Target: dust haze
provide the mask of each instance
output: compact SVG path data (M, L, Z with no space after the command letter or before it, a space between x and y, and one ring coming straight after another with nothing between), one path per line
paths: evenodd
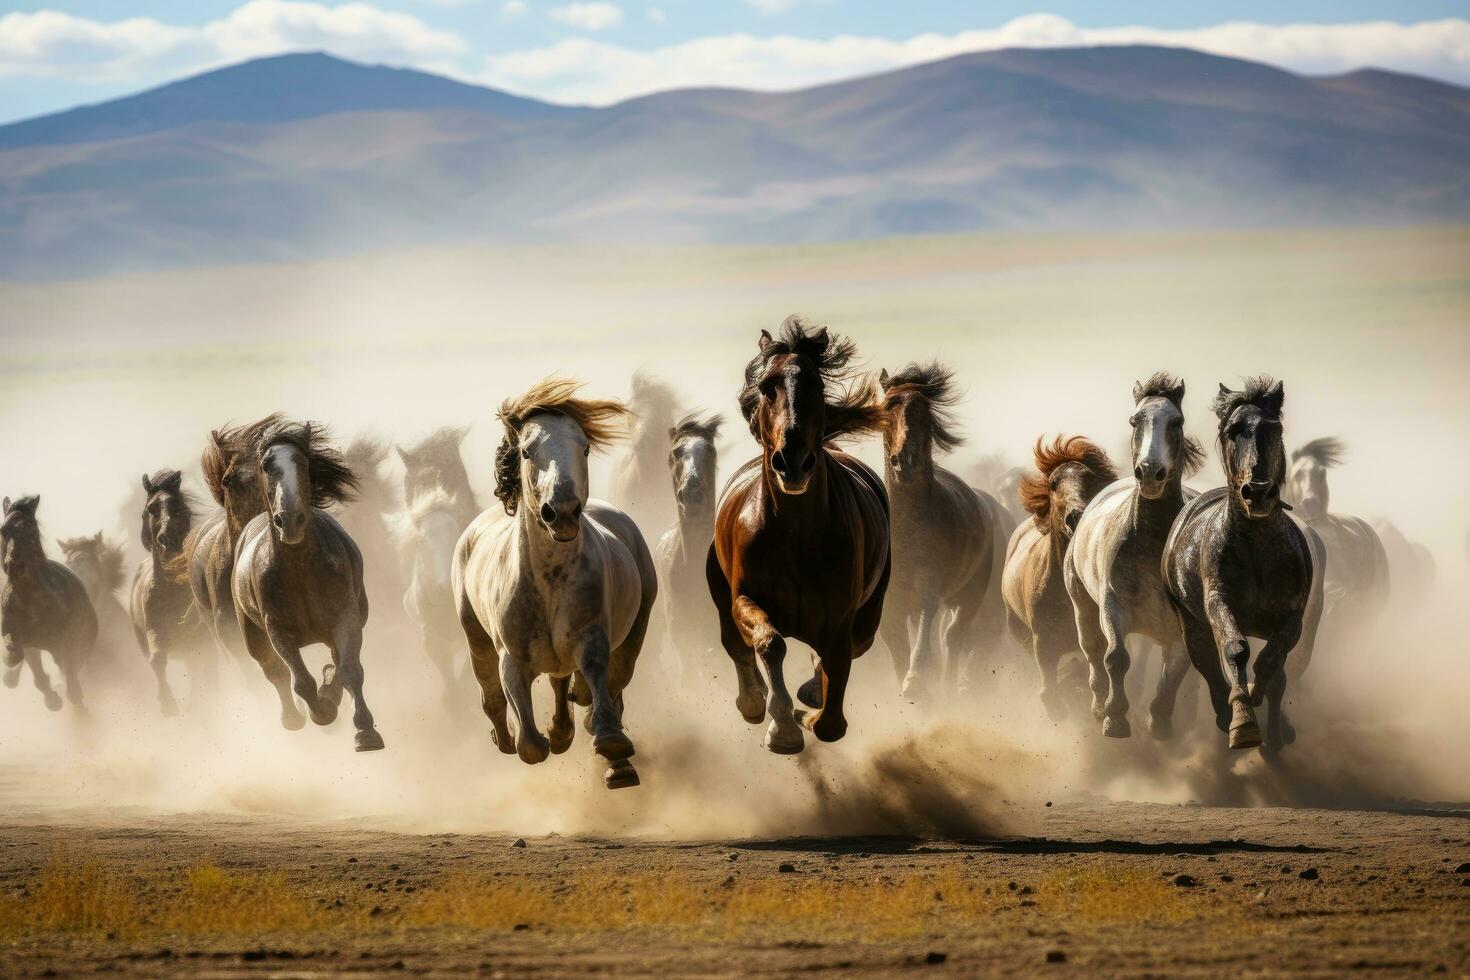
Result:
M847 739L788 758L771 756L734 709L734 675L722 653L673 681L669 651L646 646L624 718L638 745L642 788L609 794L582 730L571 751L532 768L494 750L472 681L447 704L394 596L375 596L363 654L367 691L388 751L354 755L347 722L285 733L257 668L223 662L220 697L202 704L180 683L181 717L158 718L144 659L131 645L117 656L137 669L135 685L88 690L92 720L46 712L27 681L0 694L0 761L26 781L15 797L51 820L98 806L339 819L398 829L627 834L667 837L882 833L969 837L1025 832L1046 802L1089 795L1132 800L1373 808L1470 798L1470 761L1452 747L1470 744L1466 544L1470 505L1465 423L1470 416L1470 231L1451 229L1279 233L976 236L771 248L453 250L398 253L309 265L232 267L69 283L0 284L0 454L5 495L37 493L51 557L55 538L104 530L138 559L139 475L174 466L201 498L196 462L209 429L279 411L328 423L342 442L363 431L406 443L443 424L470 424L464 455L482 507L489 505L497 403L553 371L579 377L593 396L625 396L639 367L672 383L687 408L725 412L721 478L756 452L733 398L758 332L796 311L855 338L871 370L937 357L958 370L967 443L947 464L961 472L990 453L1020 465L1042 433L1085 433L1116 455L1126 452L1132 382L1164 368L1185 378L1188 429L1213 448L1208 400L1217 383L1264 372L1285 380L1288 447L1328 434L1344 438L1350 457L1331 477L1333 510L1388 519L1434 554L1438 577L1424 596L1398 596L1377 630L1318 650L1303 683L1288 694L1299 739L1273 764L1253 752L1228 754L1202 707L1176 742L1102 740L1092 724L1048 722L1029 655L1010 644L977 654L977 690L962 702L923 707L902 702L882 643L855 665ZM608 491L611 456L593 465L593 496ZM1136 652L1130 690L1157 666ZM1218 483L1214 462L1191 485Z

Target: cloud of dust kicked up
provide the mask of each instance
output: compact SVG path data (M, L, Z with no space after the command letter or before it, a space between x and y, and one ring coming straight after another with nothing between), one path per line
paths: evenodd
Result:
M725 411L721 475L755 453L732 399L758 330L797 310L856 338L870 368L941 357L969 390L961 412L970 441L950 462L962 473L977 456L998 452L1018 464L1042 432L1083 432L1117 454L1126 446L1132 382L1162 368L1185 377L1188 428L1212 446L1208 399L1216 383L1264 371L1285 379L1288 446L1328 433L1345 438L1352 455L1332 476L1333 509L1388 518L1434 554L1437 580L1375 632L1320 650L1289 701L1300 740L1277 761L1228 752L1201 705L1176 742L1156 743L1137 720L1131 740L1103 740L1089 723L1052 724L1041 710L1030 658L1010 644L981 653L978 690L963 702L921 707L901 702L882 643L855 665L848 738L789 759L770 755L733 707L734 676L723 653L674 682L663 650L647 649L627 701L642 788L609 793L584 731L568 753L531 768L494 750L472 681L447 702L394 597L375 597L365 648L366 690L388 750L354 755L349 723L285 733L257 667L224 663L219 698L204 704L180 681L183 717L158 718L143 660L131 646L120 654L138 676L118 687L91 685L92 721L46 712L28 682L0 694L1 796L11 813L81 814L104 807L351 820L403 829L656 835L683 838L817 834L913 834L967 838L1029 832L1042 802L1085 794L1176 802L1365 807L1470 799L1470 762L1445 748L1470 742L1470 673L1462 659L1470 481L1459 453L1467 409L1470 234L1454 231L1281 234L975 237L800 248L601 253L590 251L415 253L298 267L240 267L58 285L0 285L0 327L7 337L0 411L6 495L39 492L47 540L104 529L137 552L138 474L178 466L199 495L196 461L208 429L278 410L330 423L341 439L365 430L406 442L441 424L472 424L464 453L482 505L488 504L497 402L553 370L585 379L592 395L624 395L639 366L672 381L687 407ZM1135 653L1130 700L1139 719L1156 663ZM609 486L606 460L593 466L593 495ZM788 677L801 677L804 647L794 646ZM1192 482L1202 488L1219 480L1213 465Z

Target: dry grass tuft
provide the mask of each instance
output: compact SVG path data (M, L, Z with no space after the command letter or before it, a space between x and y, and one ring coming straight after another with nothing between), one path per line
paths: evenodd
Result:
M1059 872L1049 877L1039 890L1038 897L1045 911L1073 915L1092 922L1132 922L1173 923L1193 918L1195 913L1186 902L1181 889L1146 869L1114 863L1099 863L1077 871Z
M132 883L93 860L81 861L64 849L57 848L43 870L34 892L26 897L8 896L0 905L0 931L9 934L32 931L85 932L127 937L137 934L142 924L142 917Z
M282 871L231 874L211 864L197 865L189 871L183 894L164 911L159 923L165 930L187 934L223 933L230 934L248 934L310 931L325 926L324 916L314 909L304 892L290 884Z
M626 894L629 886L608 874L580 874L563 883L530 878L494 879L468 874L447 877L443 882L419 894L403 911L406 924L427 927L459 927L477 929L511 929L519 925L551 927L575 931L592 931L623 928L629 924Z

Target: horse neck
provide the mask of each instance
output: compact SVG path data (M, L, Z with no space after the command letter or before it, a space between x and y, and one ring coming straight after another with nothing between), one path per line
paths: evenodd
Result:
M1056 527L1051 527L1047 534L1052 567L1056 569L1061 568L1070 539L1063 531Z
M931 457L924 460L921 472L917 478L904 481L897 480L890 464L885 461L885 483L888 490L892 508L899 510L925 506L932 497L938 486L937 473Z
M1227 491L1224 530L1227 537L1253 546L1257 546L1277 538L1282 534L1282 527L1289 519L1284 508L1279 507L1269 519L1252 519L1245 514L1232 491Z
M295 544L287 544L280 539L279 534L273 523L266 521L267 535L272 551L286 565L294 567L303 567L311 563L319 551L319 543L317 535L317 512L313 509L309 509L303 538Z
M687 507L681 502L678 507L678 521L677 526L680 544L686 551L692 546L701 546L713 537L716 514L716 498L712 488L708 488L700 504Z
M533 509L523 499L517 509L516 519L523 550L529 557L532 568L537 572L556 571L568 565L579 557L584 546L586 531L584 516L577 536L572 542L559 543L553 540L535 517Z
M1182 472L1171 477L1160 496L1154 499L1145 498L1136 482L1132 492L1131 525L1134 531L1155 534L1162 538L1167 536L1174 520L1183 507Z

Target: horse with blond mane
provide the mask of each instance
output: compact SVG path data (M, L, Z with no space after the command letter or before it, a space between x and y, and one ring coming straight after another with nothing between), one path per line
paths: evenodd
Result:
M1033 448L1037 473L1027 475L1021 482L1020 501L1030 517L1018 526L1009 539L1001 586L1010 632L1034 657L1041 679L1040 698L1050 717L1057 721L1066 715L1065 700L1057 682L1058 665L1065 654L1080 652L1074 610L1064 582L1064 560L1071 537L1090 501L1118 476L1105 451L1083 436L1058 437L1048 446L1039 438Z
M811 331L798 317L786 319L777 338L762 330L757 355L747 364L739 397L742 413L763 451L732 475L721 498L705 576L720 618L722 646L734 662L738 682L737 707L745 721L756 725L769 714L765 745L772 753L795 754L804 748L803 725L824 742L840 740L847 728L843 702L853 660L869 650L878 630L891 569L888 497L882 482L870 468L832 445L841 438L879 432L883 414L864 385L847 385L856 345L822 327ZM816 652L814 676L799 688L798 698L813 711L798 718L782 673L788 637L807 642ZM757 658L766 671L766 683L756 669Z
M552 376L502 404L498 415L506 430L496 454L496 495L502 506L486 510L462 533L455 551L450 582L495 746L531 765L570 748L575 732L568 701L591 707L584 721L593 738L593 750L610 763L603 780L609 789L638 785L639 777L630 760L635 747L623 729L624 690L632 678L657 593L655 566L640 530L626 514L589 496L588 458L591 451L609 446L628 410L620 401L577 399L578 382ZM541 673L550 676L554 709L547 737L537 728L530 687ZM507 704L517 721L514 741L507 725Z

